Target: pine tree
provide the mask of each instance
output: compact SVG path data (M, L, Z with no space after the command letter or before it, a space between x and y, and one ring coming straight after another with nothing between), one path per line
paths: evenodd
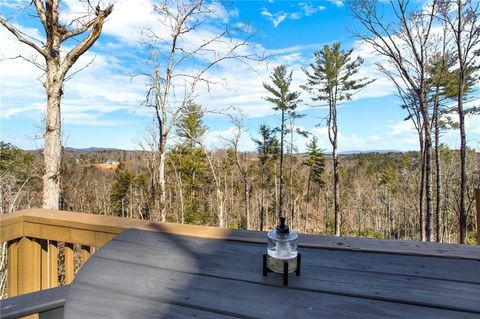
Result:
M325 170L325 159L323 154L323 150L318 147L318 138L314 136L307 145L307 152L308 156L304 164L309 168L309 184L307 193L307 197L308 197L310 186L310 182L312 182L321 188L325 186L324 174Z
M266 205L265 204L265 192L269 184L270 178L269 169L270 163L278 159L279 151L279 143L277 139L274 134L274 130L269 127L265 124L262 124L259 129L260 139L253 139L253 140L257 146L257 149L261 174L262 175L261 190L260 230L263 231Z
M200 224L205 222L198 196L202 189L202 185L206 184L207 172L207 165L204 151L197 145L197 141L203 137L207 129L203 122L203 113L201 105L189 100L186 107L186 111L177 123L176 128L176 135L181 138L181 143L176 146L169 155L182 179L183 184L186 188L184 193L185 197L185 209L184 222L189 223Z
M133 183L135 177L133 173L128 170L120 169L116 173L115 181L112 187L110 198L112 210L112 213L118 216L125 217L125 212L129 202L128 194L129 190Z
M306 196L307 206L305 212L304 231L306 231L307 227L309 208L309 204L312 198L311 191L311 187L312 183L317 186L321 189L323 189L325 185L324 177L325 169L325 159L323 154L323 150L318 147L318 140L316 136L314 136L307 145L307 153L308 155L304 165L309 168L308 177L307 188L307 192Z
M307 84L301 87L314 94L313 101L325 101L329 107L329 111L327 123L328 127L328 135L332 148L334 183L335 228L335 235L340 236L341 217L340 213L339 192L339 162L337 153L338 139L337 114L337 105L342 102L350 100L353 94L370 83L366 78L354 79L356 74L358 74L360 67L363 62L362 58L358 57L354 60L352 60L353 49L346 51L340 48L340 43L334 43L332 46L326 45L321 50L314 53L315 61L310 64L311 71L303 69L308 78Z
M202 137L205 133L207 129L203 122L203 116L204 114L201 105L198 104L192 101L188 101L186 107L185 111L183 115L178 122L176 126L177 126L176 135L183 139L183 144L194 147L197 139Z
M286 113L295 110L297 105L300 101L300 92L290 91L290 87L292 80L292 70L288 73L286 68L283 64L275 68L270 78L273 84L273 86L263 82L264 87L272 96L264 98L269 102L275 105L274 110L281 110L281 125L279 129L280 133L280 185L279 208L278 214L279 218L284 217L284 208L283 206L285 194L284 189L284 137L287 132L286 121Z

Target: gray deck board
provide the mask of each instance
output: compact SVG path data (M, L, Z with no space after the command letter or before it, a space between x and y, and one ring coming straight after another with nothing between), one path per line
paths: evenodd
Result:
M480 260L461 259L427 256L410 256L401 254L381 253L311 248L299 248L303 253L312 252L308 259L312 258L316 267L355 270L366 272L386 273L456 281L464 281L470 283L480 283ZM237 242L231 242L227 245L216 246L212 254L212 247L207 241L198 238L177 236L176 240L179 245L194 245L194 251L202 255L209 254L213 257L228 263L222 257L225 253L239 252L239 257L258 259L258 255L265 249L264 244ZM119 235L115 240L128 242L120 245L128 245L129 242L153 247L148 249L161 249L169 237L152 235L151 233L137 230L132 230ZM478 250L480 255L480 246Z
M261 274L261 256L267 245L261 244L192 238L137 230L129 230L110 242L92 256L76 277L68 295L65 310L66 318L100 317L131 318L185 318L194 316L201 318L223 318L234 317L267 318L275 317L286 318L397 318L417 317L428 318L480 318L480 268L477 260L425 257L301 248L303 258L302 273L300 277L291 276L289 288L281 287L281 277L272 274L265 278Z
M325 236L321 236L309 234L299 234L299 245L305 247L310 247L337 250L392 253L413 256L432 256L448 258L459 258L480 260L480 255L479 248L474 245L451 244L405 240L381 240L373 238L347 237ZM231 230L229 236L230 240L245 241L261 243L265 241L266 232L238 230ZM162 232L162 227L157 225L158 231Z

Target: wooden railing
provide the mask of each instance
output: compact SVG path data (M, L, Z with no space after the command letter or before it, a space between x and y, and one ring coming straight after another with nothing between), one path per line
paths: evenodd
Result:
M129 228L136 228L155 231L169 232L174 234L214 238L225 238L229 230L210 227L161 223L108 216L50 210L40 209L32 209L0 215L0 242L8 242L8 283L7 290L10 297L59 286L58 264L59 260L59 242L63 249L63 284L70 284L74 277L76 268L84 263L93 252L102 246L118 234ZM240 237L247 236L242 233Z

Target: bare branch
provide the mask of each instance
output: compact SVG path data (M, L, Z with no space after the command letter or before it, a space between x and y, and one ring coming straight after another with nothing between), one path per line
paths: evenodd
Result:
M78 58L92 46L98 38L100 36L105 19L109 16L113 9L113 5L111 4L105 9L100 11L100 12L94 20L94 22L92 25L92 29L87 37L71 50L65 57L61 65L61 68L64 76L69 69L78 59Z
M0 24L1 24L15 36L19 41L28 45L33 48L43 56L47 59L47 54L45 50L44 49L40 47L32 41L26 38L22 33L22 32L17 29L10 24L9 24L7 20L0 16Z

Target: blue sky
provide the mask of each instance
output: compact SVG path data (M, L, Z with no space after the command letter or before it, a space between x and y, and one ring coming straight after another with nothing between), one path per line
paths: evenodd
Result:
M272 56L267 63L252 63L249 68L231 62L219 67L211 76L225 81L209 90L200 87L195 98L208 110L235 106L243 113L245 128L241 141L241 150L254 150L253 140L260 124L278 125L279 117L263 99L267 94L262 85L275 65L284 64L293 71L293 88L297 91L306 78L301 69L311 62L314 52L326 44L340 41L343 47L352 49L366 60L361 74L378 80L339 108L340 151L390 149L403 150L418 150L418 142L411 123L403 121L406 114L401 109L393 87L376 69L374 63L380 60L369 48L356 40L349 31L359 29L341 0L319 1L233 1L218 6L217 16L207 23L213 28L217 20L235 26L248 24L259 31L251 42ZM103 34L91 50L77 62L77 69L93 61L89 67L79 73L65 84L62 112L64 144L70 147L109 147L138 150L152 124L152 114L142 105L146 92L145 78L130 76L149 70L148 52L140 40L140 29L147 27L155 28L157 24L148 0L121 0L115 2L114 10L105 25ZM33 58L36 52L16 41L4 28L0 28L0 71L1 139L25 149L41 148L42 122L44 115L45 96L41 82L42 73L26 61L19 59L7 59L21 54ZM308 95L304 94L300 110L307 116L297 121L297 125L317 135L323 148L330 149L325 127L321 120L327 114L324 107L311 108L312 103ZM234 130L227 117L206 114L205 121L209 128L205 143L212 148L223 148ZM17 11L15 23L23 31L37 38L42 38L42 32L37 21L30 16L28 9L19 14L17 8L23 2L0 0L1 15L8 17ZM480 150L480 116L467 118L468 145ZM458 147L458 131L444 132L443 141L452 147ZM69 12L81 12L79 1L69 0L64 2ZM304 150L305 140L299 137L294 142L300 151Z

